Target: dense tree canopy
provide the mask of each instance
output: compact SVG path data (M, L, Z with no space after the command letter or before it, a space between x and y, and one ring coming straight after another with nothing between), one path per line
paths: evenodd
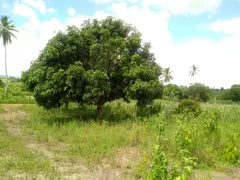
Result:
M210 91L209 87L204 85L205 84L198 83L194 83L196 84L192 84L189 88L182 87L183 97L185 98L189 98L199 101L205 102L209 100L210 96Z
M223 94L225 100L229 100L237 102L240 102L240 85L234 84L236 85L232 85L232 87L227 91L226 91L224 95Z
M164 85L163 92L163 98L169 100L178 100L182 99L182 89L178 86L175 84L169 84L165 86Z
M37 59L32 64L29 70L23 72L22 79L29 89L34 92L34 96L38 104L48 109L60 107L63 104L71 101L80 103L84 102L97 105L100 119L102 107L105 102L121 98L126 100L133 99L137 100L139 105L144 105L150 103L161 95L162 91L161 84L158 77L161 75L161 68L155 61L154 54L150 52L150 43L142 43L141 34L135 28L129 25L120 20L109 17L101 21L95 20L85 22L79 30L74 26L68 27L67 32L60 32L50 40Z

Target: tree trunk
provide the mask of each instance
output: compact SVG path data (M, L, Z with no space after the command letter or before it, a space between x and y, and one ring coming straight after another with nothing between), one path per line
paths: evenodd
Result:
M103 105L102 104L98 104L97 107L98 120L101 121L102 119L102 113Z
M5 51L5 65L6 79L6 84L4 96L7 97L8 85L8 79L7 66L7 54L6 45L4 45Z

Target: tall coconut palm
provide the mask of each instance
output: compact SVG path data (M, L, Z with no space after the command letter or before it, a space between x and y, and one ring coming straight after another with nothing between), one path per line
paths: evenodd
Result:
M10 17L5 16L1 16L0 23L0 39L1 37L3 41L3 45L5 50L5 64L6 80L6 84L4 96L6 97L7 96L8 86L8 81L7 64L7 45L12 43L12 37L16 38L16 36L12 33L14 32L18 32L15 28L15 27L12 23L12 21L8 18Z
M199 70L199 68L195 65L191 66L190 69L189 76L193 77L193 81L194 81L194 77L198 74Z
M162 73L163 82L166 84L170 82L173 78L172 74L171 76L172 70L171 71L169 66L168 68L163 69L163 75Z

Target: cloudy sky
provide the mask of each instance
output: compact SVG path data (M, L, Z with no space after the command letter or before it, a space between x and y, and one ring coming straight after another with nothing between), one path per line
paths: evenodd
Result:
M240 0L134 0L31 0L0 0L0 15L6 15L11 18L19 31L17 40L13 40L12 44L8 46L8 65L9 75L16 76L20 76L22 71L28 69L31 61L38 57L40 50L44 48L48 40L59 30L64 30L67 25L75 25L80 26L86 18L96 18L100 19L111 15L122 19L129 23L133 24L142 34L144 41L149 41L152 45L152 50L155 54L158 63L163 67L170 67L173 71L174 78L172 83L187 85L193 81L188 75L190 66L195 65L201 69L197 77L196 75L195 81L203 83L211 87L220 88L220 87L229 88L233 84L240 84ZM1 41L0 46L0 74L4 74L4 51Z

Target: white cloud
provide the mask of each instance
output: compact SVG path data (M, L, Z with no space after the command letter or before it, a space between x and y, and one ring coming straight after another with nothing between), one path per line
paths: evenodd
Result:
M44 0L21 0L21 2L26 4L27 5L37 9L41 12L39 13L46 14L48 12L54 12L56 11L52 8L50 8L48 9L45 4Z
M140 1L138 0L94 0L95 2L99 4L103 4L117 2L121 2L132 3L136 3Z
M223 32L227 34L240 34L240 17L236 17L238 18L234 18L230 20L228 20L218 21L210 25L210 30L217 32Z
M128 7L126 3L116 3L112 5L112 10L116 16L121 18L137 27L142 33L144 40L152 42L152 50L155 54L158 63L163 67L170 67L173 69L174 83L185 85L192 83L192 78L188 76L190 66L196 64L200 70L199 75L194 79L197 81L213 87L229 87L235 83L239 83L240 71L238 71L238 67L240 67L240 54L239 50L240 44L240 36L234 36L222 39L216 42L210 39L195 38L180 44L175 44L172 39L172 37L168 29L168 20L171 16L170 14L164 11L156 13L145 7L134 6Z
M76 13L75 9L72 7L71 7L67 9L68 14L72 16L74 16Z
M100 4L104 3L108 3L114 1L112 0L95 0L95 2Z
M170 11L171 13L175 15L182 14L192 14L196 15L207 12L212 12L216 10L217 8L221 6L222 2L222 0L179 0L143 0L143 5L152 6L157 6L161 8L162 9Z
M29 7L27 5L16 2L15 2L14 6L13 11L14 14L26 17L35 17L37 16L35 12Z
M48 12L53 13L57 12L56 11L54 8L50 8L49 7Z

